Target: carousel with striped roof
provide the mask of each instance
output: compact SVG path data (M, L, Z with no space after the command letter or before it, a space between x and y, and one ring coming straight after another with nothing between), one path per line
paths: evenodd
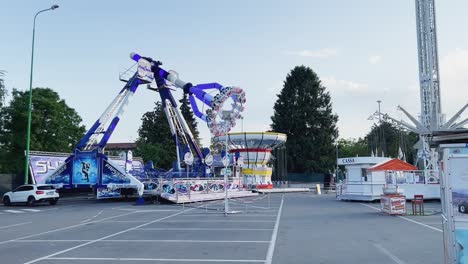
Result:
M216 141L225 144L227 139L227 142L229 153L234 154L237 165L242 167L242 181L244 185L249 186L272 188L272 182L271 178L273 169L268 163L272 157L272 150L286 142L287 138L286 134L271 132L239 132L235 133L229 133L226 135L217 137Z

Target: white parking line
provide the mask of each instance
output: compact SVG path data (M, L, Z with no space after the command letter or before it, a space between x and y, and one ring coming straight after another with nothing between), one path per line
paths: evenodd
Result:
M66 242L88 242L92 240L71 240L73 239L67 240L43 240L39 239L35 240L28 240L24 239L26 240L16 240L11 242L16 243L36 243L53 242L61 242L59 243Z
M4 212L13 213L24 213L24 211L14 210L4 210Z
M248 223L275 223L275 221L265 220L232 220L220 219L218 220L200 220L200 222L214 222L233 223L239 222ZM192 223L195 221L193 220L171 220L170 222L166 221L161 223Z
M35 212L39 212L42 210L34 209L22 209L24 211Z
M432 229L436 231L443 232L443 230L427 225L413 220L402 216L397 216L400 218L419 225L426 227L430 229Z
M386 249L381 245L377 243L372 243L373 245L383 253L386 255L396 263L399 264L405 264L405 262L400 259L396 256L394 255Z
M26 208L23 208L19 209L14 209L2 210L1 209L0 214L11 213L15 214L19 214L27 212L43 212L52 210L56 210L59 208L41 209L36 209Z
M267 229L243 228L141 228L136 230L137 231L141 230L144 231L162 231L166 230L173 231L271 231L275 229Z
M234 207L245 208L245 206L249 207L250 208L262 209L267 210L278 209L278 207L266 207L256 206L248 204L234 203L234 205L230 207Z
M18 243L34 243L57 242L91 242L85 244L96 243L104 243L108 242L115 243L148 243L152 242L156 243L270 243L270 241L242 240L127 240L129 239L123 240L108 240L104 239L96 240L56 240L50 239L52 240L18 240L13 242ZM48 259L46 256L44 259ZM33 263L32 261L27 263ZM79 247L81 246L76 246Z
M133 214L133 212L129 212L131 213L127 213L114 216L106 218L100 220L92 221L84 223L73 225L61 228L51 230L35 234L22 237L5 241L1 241L0 244L0 245L3 244L13 242L17 240L24 239L28 238L45 234L51 233L68 229L81 226L92 223L95 223L103 221L107 219L111 219L119 217L124 216L131 214Z
M275 217L278 215L274 214L237 214L234 216L245 217ZM189 214L181 215L185 217L190 216L198 216L196 217L203 216L208 216L212 215L217 216L223 216L226 214L223 212L220 212L218 213L197 214Z
M271 264L272 262L273 257L275 248L275 244L277 239L277 235L280 221L284 199L284 193L282 196L280 207L278 211L278 215L277 216L276 221L270 242L265 262L265 264Z
M81 223L87 222L95 218L101 214L102 214L103 210L102 209L99 213L88 219L81 221Z
M25 223L21 223L5 226L1 226L0 229L8 228L11 227L24 225L32 223L33 222L23 222Z
M443 230L433 227L417 221L401 216L396 216L399 218L425 227L439 232L443 232ZM381 209L377 207L371 206L366 204L360 203L362 205L370 208L376 210L381 211Z
M263 263L265 260L250 260L228 259L167 259L145 258L84 258L62 257L53 257L47 259L54 260L79 260L102 261L147 261L170 262L194 262L198 263L207 262L214 262L243 263Z
M157 222L160 222L167 219L184 213L186 211L182 211L182 212L177 213L164 217L154 220L148 223L142 224L125 230L97 239L72 247L69 248L64 250L53 253L43 257L41 257L25 263L23 264L28 264L35 263L39 261L53 257L64 253L85 246L104 240L124 233L143 227ZM186 210L189 211L197 209L197 207L193 208Z
M151 221L134 220L111 220L107 221L107 220L105 221L100 221L103 223L147 223Z
M140 210L131 209L121 208L111 208L113 209L125 211L133 211L138 213L155 212L169 212L180 211L180 209L158 209Z

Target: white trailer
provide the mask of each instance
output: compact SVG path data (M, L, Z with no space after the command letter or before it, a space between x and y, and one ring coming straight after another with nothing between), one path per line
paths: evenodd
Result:
M382 174L368 175L368 169L377 164L391 160L390 158L382 157L350 157L346 158L340 158L337 162L339 166L344 166L345 170L345 178L344 182L338 183L336 187L337 199L342 200L348 200L371 201L380 199L380 195L382 194L382 188L385 183L385 177L383 173Z

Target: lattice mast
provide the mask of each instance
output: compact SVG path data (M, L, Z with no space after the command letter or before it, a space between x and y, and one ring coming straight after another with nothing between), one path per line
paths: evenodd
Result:
M418 49L419 71L420 88L421 110L421 123L430 131L439 130L444 121L441 111L440 85L438 55L435 10L434 0L416 0L416 17L417 33Z
M438 170L438 159L437 152L431 148L429 143L432 132L441 128L444 123L444 118L441 112L440 87L438 56L436 27L435 10L434 0L415 0L416 11L417 41L419 69L420 91L421 113L419 120L406 111L402 106L397 106L409 119L411 123L406 122L402 120L398 120L387 115L380 113L373 115L383 115L385 119L394 122L419 135L420 139L421 147L418 152L418 159L423 161L426 175L434 173Z
M432 131L439 130L444 122L444 118L441 111L440 86L440 81L438 55L437 36L436 28L435 7L434 0L415 0L416 10L417 39L418 47L419 76L420 86L420 90L421 112L420 121L422 125L426 129L419 131L420 139L422 144L422 148L418 154L418 158L423 160L426 173L430 171L438 171L438 156L435 150L430 149L429 142Z
M424 168L426 175L431 174L436 174L438 170L438 155L435 149L430 148L430 140L434 131L445 131L449 132L461 128L468 123L468 118L456 122L468 107L468 102L445 123L445 117L442 113L441 106L440 85L438 55L435 8L434 0L415 0L418 50L420 89L421 113L419 120L407 112L403 107L397 106L409 119L410 123L402 120L398 120L380 112L376 112L373 116L382 116L387 120L394 122L419 135L422 146L418 152L418 159L424 160Z

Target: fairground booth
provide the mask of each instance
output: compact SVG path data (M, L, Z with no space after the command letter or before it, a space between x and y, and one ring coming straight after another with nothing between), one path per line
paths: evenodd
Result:
M346 178L343 182L337 184L337 199L342 200L353 200L368 201L379 200L383 192L383 188L394 188L399 190L407 199L411 199L416 195L423 195L425 199L440 199L440 186L438 177L433 173L426 173L414 166L401 160L382 157L356 157L352 158L343 158L338 160L338 165L344 167Z

